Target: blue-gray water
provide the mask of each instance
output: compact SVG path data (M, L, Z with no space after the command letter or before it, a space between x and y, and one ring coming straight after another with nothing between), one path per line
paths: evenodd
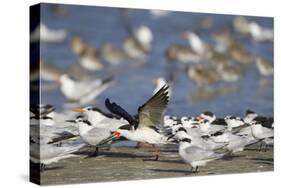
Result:
M191 30L195 30L199 20L208 14L204 14L181 12L174 12L168 16L157 19L153 19L147 11L143 10L129 10L129 16L130 22L135 26L142 24L149 26L154 33L153 46L147 65L137 67L135 62L128 62L116 67L108 66L101 74L103 77L110 73L114 75L114 85L97 98L98 107L104 108L103 102L107 97L117 102L131 113L135 113L138 106L145 102L152 94L154 87L151 80L160 76L168 77L171 71L165 59L164 54L165 49L173 44L187 44L187 41L183 41L179 36L182 31ZM195 93L203 93L192 81L188 80L183 70L184 66L178 65L176 76L176 80L173 86L173 95L168 108L167 114L172 115L181 116L185 115L190 116L196 115L204 111L208 110L212 111L219 116L232 115L242 115L246 109L251 109L263 115L273 116L273 78L261 78L253 62L250 68L242 79L235 83L219 83L214 86L217 90L221 91L209 98L204 100L197 99ZM42 22L51 28L56 29L65 28L69 33L67 40L61 43L51 44L42 44L41 49L41 57L48 62L55 64L64 69L66 69L69 65L77 63L77 60L71 51L70 46L71 37L76 35L81 36L84 40L93 45L99 47L105 42L111 42L117 47L122 47L122 40L128 35L122 25L120 15L120 10L115 8L109 8L81 6L63 6L66 15L59 17L54 16L50 11L49 5L44 4L41 10ZM249 39L236 36L246 49L254 53L259 54L273 62L273 44L268 42L266 43L254 43ZM227 15L209 15L213 20L213 27L207 31L199 31L203 40L211 42L209 36L212 31L219 31L227 27L230 27L233 16ZM42 102L53 104L59 109L66 101L58 89L53 91L42 93ZM266 27L273 27L273 18L247 17L248 20L253 20ZM267 82L266 86L261 86L260 82Z

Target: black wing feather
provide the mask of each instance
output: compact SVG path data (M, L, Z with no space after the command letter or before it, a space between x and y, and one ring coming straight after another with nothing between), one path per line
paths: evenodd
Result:
M137 123L137 122L133 116L132 116L125 110L114 102L112 104L108 98L105 101L105 105L110 112L112 113L120 116L127 120L131 125L136 125Z

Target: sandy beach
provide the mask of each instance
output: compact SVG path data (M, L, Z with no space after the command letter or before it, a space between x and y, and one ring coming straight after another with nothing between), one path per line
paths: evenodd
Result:
M58 163L54 163L47 166L45 171L41 173L41 185L65 184L99 182L112 181L137 180L146 179L167 178L178 177L199 176L208 175L227 174L256 172L273 171L274 166L273 153L273 148L270 148L266 151L258 151L259 147L259 143L258 145L254 145L246 149L242 152L236 153L232 160L228 159L221 159L208 163L207 166L199 168L199 173L191 173L189 165L184 163L179 157L176 148L162 148L160 157L158 161L154 161L152 152L142 148L138 149L131 147L112 147L109 151L103 150L99 153L101 154L97 157L86 158L90 150L85 150L75 157L63 160Z

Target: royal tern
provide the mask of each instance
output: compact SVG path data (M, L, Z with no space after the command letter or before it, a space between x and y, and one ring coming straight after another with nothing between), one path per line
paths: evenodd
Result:
M260 124L264 127L270 128L273 128L274 121L273 117L267 117L261 116L254 112L250 110L246 110L244 118L243 117L244 122L249 124L255 121L255 122L262 123Z
M204 149L195 145L193 140L189 138L187 134L182 131L178 132L177 132L175 136L179 143L179 154L183 161L191 165L191 172L197 172L199 167L201 166L205 166L208 162L221 158L225 155L223 154L216 153L212 150Z
M68 122L75 122L78 128L79 135L85 143L91 146L96 148L94 153L88 156L97 156L99 147L105 144L106 144L105 140L109 138L111 136L112 128L109 127L111 126L110 124L106 127L100 127L98 123L98 122L93 124L93 123L88 120L87 117L86 117L82 115L77 117L76 120L68 120Z
M261 123L254 121L250 123L251 127L252 136L257 140L261 141L261 142L265 143L266 146L272 144L273 144L274 138L274 133L273 129L265 127L263 127ZM262 148L262 145L261 146Z
M245 123L242 118L238 117L230 116L226 116L224 119L227 124L228 128L229 132L230 131L234 128L239 127L244 125Z
M172 134L168 139L175 137L175 135L179 136L180 135L185 135L190 139L192 139L193 143L193 145L195 145L204 149L211 150L215 150L220 149L226 146L227 142L215 142L211 139L209 139L209 136L202 134L200 130L197 128L196 127L192 128L186 128L181 125L177 125L179 126L174 126L172 129Z
M112 131L114 131L119 127L128 123L126 120L119 116L113 114L107 113L98 108L92 106L88 106L83 108L78 108L72 109L72 111L77 112L84 114L87 118L88 121L98 127L102 128L106 128Z
M38 143L34 140L36 139L31 139L30 142L30 160L34 163L40 163L40 171L44 171L46 165L56 162L60 161L59 160L75 156L75 155L71 154L77 151L85 145L83 143L74 145L66 144L46 144Z
M112 77L103 80L101 79L90 80L80 81L76 81L72 79L66 74L65 74L60 77L60 88L64 96L71 101L73 101L77 102L81 104L86 104L92 101L93 100L105 90L109 87L112 81Z
M229 151L229 155L232 156L232 154L241 151L243 151L245 146L249 144L246 138L242 136L232 134L230 131L222 131L214 134L212 134L210 139L217 143L226 143L228 144L224 147Z

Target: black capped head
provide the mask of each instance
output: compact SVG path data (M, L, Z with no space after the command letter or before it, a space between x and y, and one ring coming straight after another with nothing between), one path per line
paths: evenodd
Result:
M237 118L233 116L232 116L227 116L223 119L228 120L232 120Z
M91 106L87 106L89 107L85 107L85 110L90 111L96 111L100 112L101 110L98 108Z
M182 127L180 127L180 128L175 131L177 132L181 132L182 131L186 133L187 133L186 129Z
M183 138L178 141L182 142L186 142L191 143L191 139L187 138Z
M211 117L215 116L214 115L212 112L208 111L207 111L203 113L205 115Z
M82 122L87 125L90 126L92 126L92 124L89 120L85 119L85 116L83 115L79 115L77 116L75 121L78 122ZM68 122L72 122L70 121L72 120L68 121Z
M245 115L253 114L257 114L253 111L248 109L247 111L246 109Z
M41 117L41 119L45 120L49 120L47 119L52 120L53 120L53 118L48 116L45 116Z
M89 125L87 126L92 126L92 123L86 119L83 119L82 121L83 123Z

